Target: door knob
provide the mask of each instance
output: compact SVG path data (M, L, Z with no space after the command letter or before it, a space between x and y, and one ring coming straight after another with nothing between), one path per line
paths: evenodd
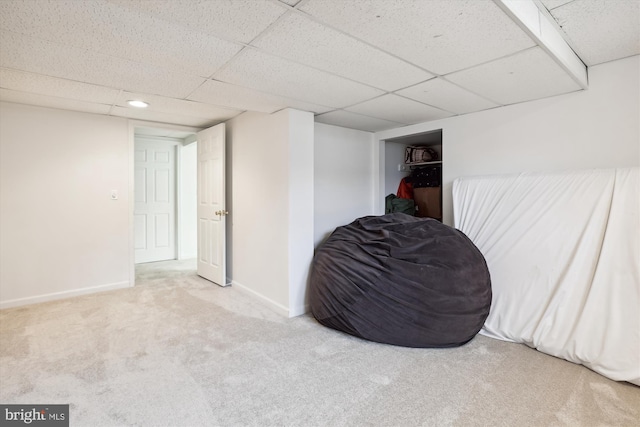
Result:
M215 214L221 216L225 216L229 214L229 212L225 210L219 210L215 212Z

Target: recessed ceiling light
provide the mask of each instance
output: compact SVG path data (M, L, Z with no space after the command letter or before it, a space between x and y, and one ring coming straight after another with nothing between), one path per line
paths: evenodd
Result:
M130 106L138 108L144 108L148 107L149 104L143 101L139 100L130 100L126 102L130 105Z

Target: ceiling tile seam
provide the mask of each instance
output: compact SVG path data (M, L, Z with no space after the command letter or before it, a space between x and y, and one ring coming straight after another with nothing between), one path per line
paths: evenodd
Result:
M404 123L393 120L386 119L361 113L357 113L352 111L349 111L343 108L339 108L334 110L319 114L315 116L320 116L334 112L344 112L348 114L352 114L376 120L381 120L392 123L398 124L404 126L408 124Z
M138 110L126 107L118 106L116 107L120 108L125 111L135 111L143 113L149 113L149 115L158 114L166 115L177 118L204 120L210 121L211 120L228 120L209 116L197 115L189 114L177 113L155 110ZM244 112L237 111L233 114L228 117L234 117ZM173 122L170 124L179 124L179 122ZM145 120L144 118L139 120Z
M8 67L0 67L0 70L7 70L14 71L19 73L28 74L32 75L45 77L69 82L78 83L86 85L98 87L115 91L119 91L121 92L124 90L119 88L92 83L66 78L43 74L30 71L24 70ZM8 87L2 85L2 83L0 80L0 86L9 90L15 90ZM39 94L34 92L24 92L26 93L30 93ZM74 99L72 98L64 98L67 99ZM49 95L43 95L46 96L51 96ZM100 104L103 105L108 105L106 104ZM157 96L162 96L161 94Z
M372 85L349 77L344 76L340 74L320 68L276 54L257 47L250 45L246 47L246 48L255 50L263 54L277 58L287 62L295 64L326 74L364 86L373 89L387 93L392 93L385 89L378 87ZM226 68L227 63L222 67L209 79L214 79L222 81L215 75L221 72L223 67ZM339 106L334 108L340 108Z
M117 101L123 93L125 91L122 89L120 89L117 94L115 98L112 103L108 113L108 115L110 115L117 104Z
M308 18L321 25L331 29L351 38L359 42L363 43L372 48L376 50L392 57L396 59L419 69L423 71L431 74L435 76L440 76L441 74L423 67L393 53L382 49L382 48L344 31L339 28L333 26L320 19L297 8L292 12L300 14L307 18Z
M392 92L394 95L405 96L398 93L396 93L422 84L436 79L440 79L445 81L465 91L492 103L499 105L503 105L501 103L493 100L477 93L456 83L452 82L445 77L447 76L437 76L439 77L434 77L425 81L410 85L403 88L398 89ZM416 99L410 98L408 98L414 100Z
M358 114L358 115L367 117L372 119L383 120L389 122L398 123L404 126L405 125L415 124L416 123L399 122L395 120L391 120L387 118L377 116L373 116L369 114L365 114L348 110L347 108L351 108L352 107L347 107L343 109L339 109L351 114ZM424 120L425 122L429 120ZM363 101L366 102L368 101ZM354 104L357 105L359 104Z
M440 107L417 100L408 97L400 94L396 94L394 93L395 96L397 96L401 97L410 101L416 102L442 111L449 113L453 115L458 115L458 113L453 112Z
M440 78L442 78L442 76L434 76L426 80L415 83L413 83L407 86L396 89L390 92L391 93L395 94L396 92L404 90L427 82L430 81Z
M280 0L269 0L270 2L275 4L285 9L286 9L287 12L297 7L299 3L293 6L286 3Z
M492 99L484 95L480 94L457 83L453 82L446 78L446 76L445 76L440 77L440 78L450 84L459 88L480 98L491 103L496 104L496 106L503 106L504 104L495 100Z
M367 102L372 101L379 98L388 95L392 93L385 93L380 95L379 95L356 103L341 107L335 107L336 109L340 109L345 110L361 104Z
M170 125L182 126L193 127L202 129L210 127L223 122L221 120L216 119L207 125L200 126L185 124L180 122L172 121L174 122L159 121L141 118L137 118L124 115L119 115L116 113L109 115L112 117L117 117L125 119L129 121L139 122L143 122L150 125L155 124L159 127ZM181 116L189 119L193 119L193 116ZM195 119L207 119L205 118L199 118L199 117Z
M147 95L152 96L157 96L162 98L180 101L199 102L183 98L176 98L164 95L142 92L137 92L109 86L77 80L32 72L8 67L0 67L0 69L15 71L20 73L46 77L58 80L82 84L85 85L98 87L115 91L118 91L116 98L112 104L113 105L117 106L117 100L124 92L135 93L145 96ZM34 92L19 91L25 93L30 93L38 95L57 97L54 95L47 95ZM228 106L219 106L220 108L238 110ZM0 86L9 90L15 90L8 87L2 86L2 82L0 82ZM204 105L212 105L217 106L219 105L198 102ZM62 98L73 100L82 101L74 98ZM101 105L109 105L107 104L103 104L97 103ZM89 101L83 101L86 102L91 102Z
M298 9L302 7L304 5L310 2L310 0L299 0L297 4L294 7L294 9Z
M338 107L325 105L290 97L275 93L257 89L255 89L217 79L212 78L206 80L221 83L239 88L245 89L257 92L266 95L278 97L288 101L292 101L301 103L312 104L316 106L326 108L332 109L336 109L340 107ZM192 93L185 100L196 102L189 98L194 94ZM220 105L218 104L214 104L204 103L211 105ZM224 108L234 108L228 106ZM243 111L248 111L247 109Z
M7 101L0 99L0 102L5 102L11 104L23 105L33 107L37 107L55 110L68 111L83 113L88 114L93 114L101 116L109 115L104 113L98 112L88 111L75 108L67 107L55 107L43 105L41 104L27 103L19 101ZM107 106L107 104L89 103L92 105Z
M252 46L248 45L243 45L243 47L235 54L228 60L223 64L209 76L205 77L206 80L215 79L216 74L220 73L221 72L232 64L234 60L236 60L242 53L246 49ZM193 92L189 94L190 96Z
M251 40L246 44L253 46L253 43L261 39L265 35L269 33L278 23L291 14L293 9L289 6L285 4L276 1L277 4L282 7L285 7L285 12L283 13L268 25L259 33Z
M489 64L493 62L499 61L515 56L532 49L541 48L535 42L534 45L511 53L505 55L500 57L489 60L467 67L447 73L438 77L443 77L443 78L454 74L466 71Z
M530 99L520 100L509 103L505 103L500 107L506 107L524 103L526 103L538 101L551 98L567 95L573 93L584 91L581 87L577 89L572 89L568 91L564 92L556 93L552 94L542 97ZM499 106L494 108L500 108ZM484 111L486 110L481 110Z
M34 95L42 97L59 99L66 101L78 102L87 104L103 106L107 106L111 108L111 104L102 103L98 102L75 99L71 98L52 95L43 94L35 92L30 92L22 90L13 89L7 88L1 88L6 90L23 94ZM30 104L24 104L27 105L32 105Z

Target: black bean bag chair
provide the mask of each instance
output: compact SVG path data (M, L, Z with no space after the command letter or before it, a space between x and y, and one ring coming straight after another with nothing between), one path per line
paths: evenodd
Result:
M313 261L310 279L310 305L313 316L323 325L371 341L409 347L451 347L463 345L478 333L488 315L492 299L490 277L484 257L472 242L460 231L429 218L416 218L400 212L385 215L360 218L348 225L337 228L317 250Z

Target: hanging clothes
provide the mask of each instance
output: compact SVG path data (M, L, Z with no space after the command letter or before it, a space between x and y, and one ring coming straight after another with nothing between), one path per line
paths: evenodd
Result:
M409 177L404 177L400 182L397 192L397 197L407 199L413 199L413 186L408 178Z

